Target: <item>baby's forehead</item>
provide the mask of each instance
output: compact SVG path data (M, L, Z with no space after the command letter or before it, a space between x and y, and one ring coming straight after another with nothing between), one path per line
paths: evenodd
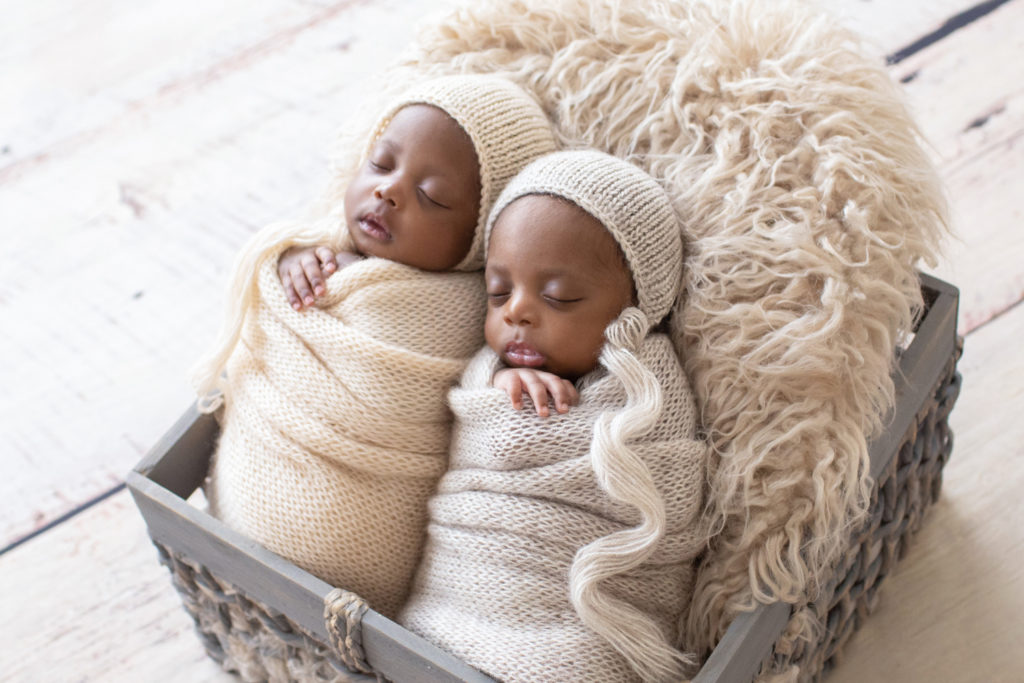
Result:
M572 199L555 193L537 192L522 195L511 202L506 208L520 204L533 204L540 212L549 212L553 214L552 220L556 221L560 227L577 232L584 233L589 237L603 242L607 240L618 249L618 245L612 233L601 219Z
M470 136L455 118L441 108L428 104L413 103L402 107L385 124L376 138L370 151L385 151L429 156L425 160L435 165L456 169L460 174L469 175L479 174L479 164L476 151Z
M595 268L618 266L626 263L622 250L611 231L594 215L569 198L553 193L536 192L523 195L510 202L497 218L492 228L491 241L501 243L505 249L516 250L524 241L543 242L543 251L555 256L563 256L570 254L577 260L585 258L593 262Z
M426 103L413 102L402 106L387 119L380 128L374 142L393 136L406 136L418 132L429 132L459 141L471 149L474 149L474 144L469 134L451 114L438 106ZM426 139L432 139L428 136L420 136Z

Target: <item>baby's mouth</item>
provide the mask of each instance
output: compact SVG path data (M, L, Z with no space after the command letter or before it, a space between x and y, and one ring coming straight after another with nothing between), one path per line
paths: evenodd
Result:
M391 233L386 224L380 217L374 214L368 214L359 219L359 226L361 231L372 239L383 242L391 241L392 237Z
M516 367L540 368L546 362L546 358L543 354L526 342L516 341L512 341L507 344L505 348L505 358L509 365Z

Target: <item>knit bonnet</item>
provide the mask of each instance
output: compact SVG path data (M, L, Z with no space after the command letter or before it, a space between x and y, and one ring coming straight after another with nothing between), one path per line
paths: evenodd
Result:
M494 202L509 180L533 159L558 149L550 121L534 98L508 79L484 74L444 76L419 83L406 91L387 107L375 126L364 156L368 156L374 145L397 112L406 106L424 104L436 107L454 119L469 136L477 157L481 185L480 210L472 244L465 257L454 269L464 271L479 270L483 265L484 227Z
M550 195L568 200L599 220L617 242L631 271L640 310L646 315L651 326L655 325L668 314L681 286L683 251L679 222L667 194L653 177L628 162L596 150L567 150L546 155L533 161L509 183L495 204L488 222L485 235L485 249L495 223L502 210L517 199L529 195Z

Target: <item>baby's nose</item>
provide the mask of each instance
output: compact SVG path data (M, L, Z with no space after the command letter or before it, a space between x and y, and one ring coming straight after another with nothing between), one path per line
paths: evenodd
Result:
M506 303L504 312L506 323L514 325L526 325L533 324L534 316L533 308L527 297L521 293L513 292Z
M381 183L373 190L373 195L376 199L386 201L391 207L397 207L398 203L397 199L399 194L394 183Z

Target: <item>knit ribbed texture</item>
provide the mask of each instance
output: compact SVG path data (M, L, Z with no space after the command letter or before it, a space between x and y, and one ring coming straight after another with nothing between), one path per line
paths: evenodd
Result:
M637 292L639 307L654 324L668 313L680 289L682 272L682 249L679 223L667 194L651 176L626 161L595 150L568 150L550 154L535 160L510 182L496 202L487 226L485 241L502 210L518 198L533 194L553 195L569 200L599 220L617 241L629 265Z
M420 553L426 525L426 502L446 466L451 417L443 398L482 342L481 323L485 301L478 274L429 273L374 257L346 267L327 280L328 291L320 306L300 313L289 307L277 275L276 257L264 261L258 277L259 304L251 311L229 362L222 430L207 488L213 515L330 584L358 593L373 609L394 617L406 594Z
M368 149L383 132L392 118L401 108L414 104L428 104L441 109L454 119L468 134L476 151L481 183L480 212L473 242L465 258L456 266L456 270L467 271L480 269L483 264L483 229L495 200L510 179L532 160L556 149L556 141L549 121L535 100L523 90L505 78L481 75L443 77L427 81L411 88L387 109L377 124Z
M632 681L641 679L623 655L582 623L570 600L568 581L575 556L587 545L633 528L642 521L635 507L612 500L596 479L590 453L596 423L626 406L627 392L621 379L599 370L583 379L579 406L541 421L524 395L525 408L515 411L504 392L489 385L500 360L486 347L475 357L449 400L456 417L449 471L442 477L438 495L431 499L428 543L412 594L399 622L490 675L505 681ZM693 577L692 560L703 545L696 521L700 509L706 449L693 438L697 415L691 394L669 339L663 335L648 335L636 355L643 367L650 368L660 388L661 418L643 436L628 443L657 483L667 521L663 535L642 564L603 583L606 590L650 617L666 642L675 642L678 621L688 603Z

